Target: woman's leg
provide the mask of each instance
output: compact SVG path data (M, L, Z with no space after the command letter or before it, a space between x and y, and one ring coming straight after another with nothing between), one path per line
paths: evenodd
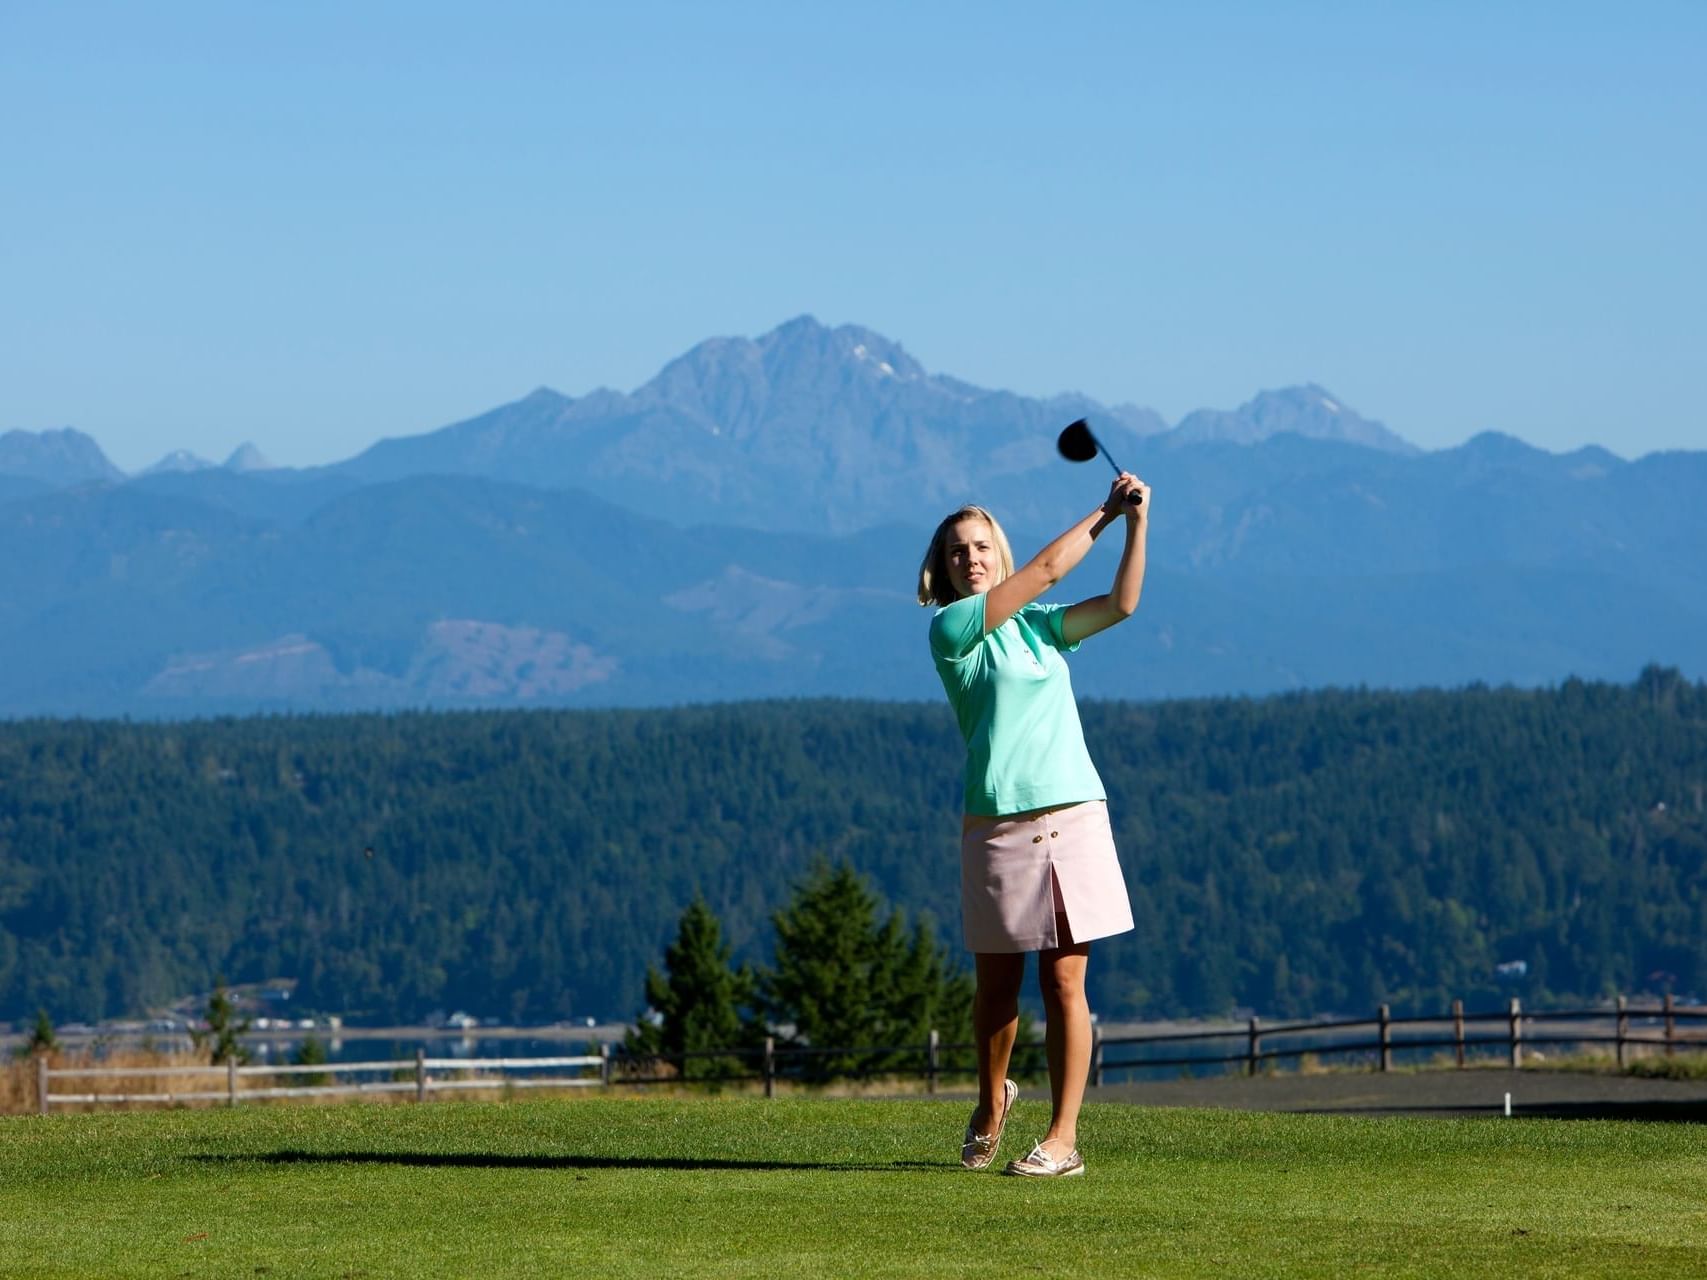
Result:
M973 1009L974 1037L976 1042L979 1079L979 1100L970 1122L976 1133L990 1133L998 1126L1002 1113L1004 1084L1018 1028L1018 998L1023 981L1026 957L1025 953L975 953L976 986Z
M1040 952L1039 979L1046 1018L1045 1045L1051 1082L1052 1119L1042 1144L1051 1157L1062 1160L1076 1146L1076 1124L1088 1077L1092 1044L1091 1027L1084 985L1090 945L1073 943L1065 914L1056 915L1061 947Z

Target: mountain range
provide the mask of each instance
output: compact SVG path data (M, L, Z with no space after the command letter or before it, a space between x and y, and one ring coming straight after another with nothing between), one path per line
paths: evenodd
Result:
M758 338L701 342L631 394L601 389L577 399L543 388L478 417L423 434L381 441L345 462L311 469L272 468L248 445L221 467L181 454L127 478L87 435L68 429L0 434L0 713L166 715L418 705L633 705L775 696L938 697L911 585L936 519L966 500L995 509L1022 555L1098 502L1111 474L1101 462L1076 468L1055 455L1054 436L1069 419L1088 416L1113 454L1154 486L1149 578L1138 617L1074 657L1081 694L1131 698L1267 692L1326 685L1545 684L1573 675L1627 680L1650 659L1702 675L1707 644L1706 453L1672 451L1628 461L1600 448L1556 455L1491 432L1450 450L1422 451L1314 384L1264 392L1233 411L1198 410L1171 426L1151 410L1070 395L1033 399L929 373L896 342L858 326L827 327L802 316ZM1116 551L1102 545L1062 588L1063 599L1102 590Z

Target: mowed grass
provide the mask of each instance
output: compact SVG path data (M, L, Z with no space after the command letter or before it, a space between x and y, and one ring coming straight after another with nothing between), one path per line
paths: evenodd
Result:
M1374 1275L1677 1276L1707 1274L1707 1143L1699 1126L1600 1121L1380 1119L1090 1106L1080 1129L1089 1175L1045 1184L957 1168L964 1102L807 1099L578 1097L565 1100L113 1113L0 1120L0 1274L10 1276L735 1276L1224 1275L1247 1277ZM1003 1155L1021 1154L1046 1118L1045 1103L1020 1102Z

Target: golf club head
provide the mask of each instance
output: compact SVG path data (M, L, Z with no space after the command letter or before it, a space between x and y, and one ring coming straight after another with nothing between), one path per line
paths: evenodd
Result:
M1085 419L1077 419L1061 431L1057 443L1059 453L1069 461L1078 462L1091 461L1097 454L1100 446Z
M1121 471L1118 465L1101 445L1090 429L1086 419L1078 419L1069 424L1058 436L1057 444L1058 452L1069 461L1084 462L1093 459L1100 452L1117 474ZM1134 494L1127 498L1128 505L1139 506L1142 502L1141 496Z

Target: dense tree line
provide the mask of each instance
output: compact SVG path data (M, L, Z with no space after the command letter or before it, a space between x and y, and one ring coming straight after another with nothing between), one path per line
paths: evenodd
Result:
M645 1006L644 981L697 893L716 916L736 962L771 962L771 918L819 861L845 862L957 951L958 738L945 706L822 701L755 703L655 711L511 712L264 718L160 724L36 721L0 724L0 1018L18 1021L45 1007L58 1022L139 1013L175 995L275 976L297 978L296 1005L379 1021L457 1007L517 1020L633 1015ZM1145 705L1086 703L1085 729L1107 785L1138 929L1099 946L1090 995L1104 1015L1213 1013L1244 1005L1272 1014L1395 1005L1435 1008L1451 995L1561 1000L1643 989L1707 995L1707 687L1653 667L1629 687L1575 681L1543 691L1337 692ZM1521 982L1501 986L1494 968L1510 960L1528 966Z

